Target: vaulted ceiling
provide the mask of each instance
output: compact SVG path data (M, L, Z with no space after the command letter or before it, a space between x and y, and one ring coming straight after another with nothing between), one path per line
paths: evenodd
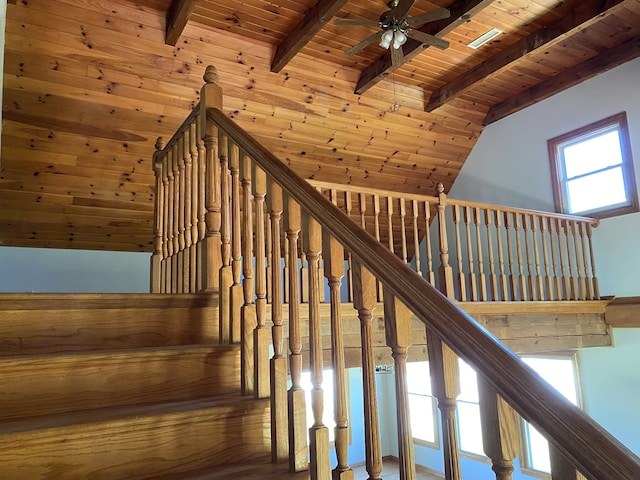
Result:
M305 178L432 195L439 181L449 188L485 126L588 78L640 55L640 0L509 0L454 0L415 1L408 12L410 17L444 6L452 16L415 28L450 42L448 49L426 48L411 39L402 47L406 63L394 71L388 51L374 43L350 57L343 52L377 31L373 28L334 25L334 18L377 21L388 8L382 0L247 0L242 2L213 0L20 0L8 6L5 49L2 146L0 162L0 245L138 251L151 251L153 198L152 154L157 136L170 137L196 103L205 65L216 65L224 92L224 111ZM467 44L495 27L503 33L474 50Z

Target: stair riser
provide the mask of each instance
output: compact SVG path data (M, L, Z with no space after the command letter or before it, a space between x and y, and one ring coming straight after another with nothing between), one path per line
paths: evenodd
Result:
M2 439L3 447L0 451L0 480L90 479L94 480L119 479L133 480L167 475L236 462L266 462L270 456L269 425L269 411L266 401L250 401L186 412L87 425L80 425L6 435Z
M239 350L235 347L200 347L129 352L32 357L0 360L0 420L105 407L146 403L157 403L239 391Z
M0 294L0 356L22 355L77 351L150 347L175 345L216 343L218 338L218 294L150 295L144 294Z

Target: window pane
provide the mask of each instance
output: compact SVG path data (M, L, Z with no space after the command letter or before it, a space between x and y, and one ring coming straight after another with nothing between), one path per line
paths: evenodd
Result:
M578 403L578 396L573 358L554 358L532 357L523 357L522 360L527 364L571 402L576 406ZM528 422L524 422L525 436L527 442L528 466L533 469L546 472L550 472L550 466L549 447L545 438L532 426Z
M435 436L433 397L429 396L409 394L409 407L412 433L413 437L419 439L433 443L436 441Z
M527 364L571 402L575 405L578 404L576 388L576 381L574 367L574 363L572 358L553 358L531 357L523 357L522 360Z
M478 403L479 399L477 383L477 376L475 371L465 362L461 359L459 359L460 381L461 393L458 398L460 400Z
M531 468L541 471L550 473L550 459L549 446L547 441L539 432L536 428L525 422L525 428L528 445L528 457Z
M429 362L407 362L407 380L408 392L423 395L431 395L431 386L429 366Z
M569 205L569 213L575 213L584 212L598 208L627 202L623 177L622 168L618 167L613 169L604 171L577 179L568 181L567 186Z
M594 136L563 147L566 174L568 179L576 176L603 169L610 166L621 164L622 160L619 136L617 128L615 130Z
M480 455L484 455L482 440L482 430L480 420L480 412L479 405L474 403L461 402L459 401L457 406L460 443L461 450Z
M323 380L322 384L323 394L323 423L329 430L330 441L334 441L335 431L334 433L335 425L333 394L333 370L323 370ZM311 394L313 387L309 371L302 372L300 384L305 393L307 427L310 428L314 423Z

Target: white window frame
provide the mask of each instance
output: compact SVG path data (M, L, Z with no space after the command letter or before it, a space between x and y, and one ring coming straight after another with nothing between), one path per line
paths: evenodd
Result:
M409 403L411 403L411 398L414 397L426 398L430 401L433 423L433 441L415 436L417 430L415 422L416 417L411 415L411 408L410 411L410 421L413 438L413 443L433 448L439 449L440 444L439 439L439 431L437 409L437 400L433 394L426 394L422 393L416 389L412 389L412 384L407 376L407 388ZM424 372L424 381L429 383L429 387L431 384L429 361L423 361L421 362L411 362L410 364L415 366L415 365L419 364L419 368Z
M548 140L549 157L552 175L552 184L555 204L557 211L564 213L602 218L626 214L640 211L638 203L638 197L626 113L622 112ZM568 189L569 182L605 173L616 169L620 169L622 176L626 200L622 202L582 211L571 211ZM593 170L571 178L567 178L564 156L564 149L601 136L612 131L618 131L621 162L598 170Z
M537 469L531 464L531 460L529 440L528 429L533 427L529 425L524 419L520 418L520 440L521 444L520 467L522 473L534 477L545 479L551 479L550 473L546 471ZM577 359L577 355L573 352L565 353L543 354L525 354L520 356L524 358L557 359L568 360L572 361L576 400L578 408L583 408L583 401L579 369Z

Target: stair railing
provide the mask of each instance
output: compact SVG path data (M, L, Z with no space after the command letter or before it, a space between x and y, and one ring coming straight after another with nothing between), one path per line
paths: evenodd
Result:
M439 183L437 196L407 194L368 188L308 181L352 219L407 263L419 274L446 295L459 301L532 301L555 300L597 300L599 295L592 244L592 230L599 224L597 219L451 199L444 192L443 186ZM350 271L347 280L352 295Z
M518 444L515 411L538 428L552 444L552 479L579 478L580 472L591 480L640 479L640 460L585 414L573 406L495 338L382 243L367 233L336 205L337 197L328 199L293 172L221 112L222 97L213 69L208 68L195 130L203 135L204 154L198 154L198 166L203 158L207 192L198 192L198 203L191 197L191 230L196 217L196 232L205 232L189 245L201 249L203 261L196 261L195 287L220 290L220 301L230 302L221 321L221 340L233 342L238 331L242 348L242 392L271 401L272 461L289 463L290 471L311 470L311 478L353 479L353 472L347 462L348 440L344 342L340 293L345 270L345 258L352 259L353 303L360 321L360 346L364 392L366 467L371 479L381 479L381 448L375 382L372 319L381 284L383 297L386 342L394 357L400 473L402 479L416 478L406 382L407 354L412 342L410 320L415 316L426 328L431 376L442 417L446 478L461 478L454 402L458 394L457 355L472 365L479 374L484 447L498 479L510 479ZM169 203L162 218L156 215L156 245L154 274L160 273L159 289L186 288L191 254L179 254L187 245L188 215L176 214ZM322 340L328 329L331 338L330 363L334 373L335 444L337 463L332 470L329 464L329 435L323 420L322 370L326 362ZM187 194L176 193L181 167L161 168L163 199L189 203ZM299 308L303 296L301 256L306 259L309 355L304 359ZM321 264L327 281L330 303L329 324L326 328L320 316ZM304 362L309 364L313 389L311 405L305 403L300 380ZM244 288L240 319L233 311L231 290L239 284ZM314 420L307 446L306 409L310 406ZM271 339L267 323L267 301L271 301ZM289 303L287 325L284 320L285 289ZM174 159L186 155L178 140ZM203 231L199 219L203 204L205 208ZM178 283L169 279L181 272ZM289 337L287 352L284 345L285 333ZM165 248L175 258L163 257ZM243 275L237 275L241 261Z

